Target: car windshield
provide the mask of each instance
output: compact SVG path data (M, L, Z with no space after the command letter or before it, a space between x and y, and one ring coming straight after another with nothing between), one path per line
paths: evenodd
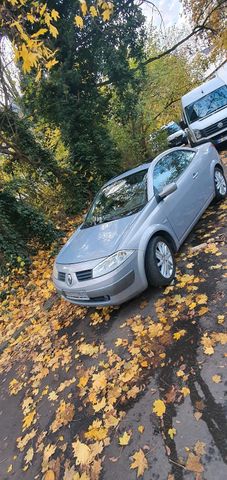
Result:
M185 109L186 115L188 119L189 123L191 123L197 120L202 119L213 113L218 110L226 106L227 106L227 86L223 86L210 93L189 105Z
M108 185L102 188L96 197L93 204L90 209L83 225L84 228L118 219L135 213L143 208L147 202L147 173L148 169L143 169L143 170L127 176Z
M168 135L174 134L175 133L179 131L180 129L180 127L175 123L172 124L167 126L166 129L168 133Z

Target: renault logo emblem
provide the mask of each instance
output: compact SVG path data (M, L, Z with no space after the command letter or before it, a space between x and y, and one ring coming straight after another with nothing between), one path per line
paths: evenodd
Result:
M220 122L217 124L218 128L222 128L223 126L223 122Z
M69 273L67 273L66 278L67 283L70 287L71 286L73 282L72 275Z

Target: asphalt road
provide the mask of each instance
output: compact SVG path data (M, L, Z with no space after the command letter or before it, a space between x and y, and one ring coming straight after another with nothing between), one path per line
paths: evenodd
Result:
M191 315L187 316L179 310L180 328L187 332L176 342L162 343L162 349L165 353L165 360L162 364L153 362L141 377L140 392L135 398L121 404L120 409L125 415L116 430L111 433L109 442L102 453L102 470L100 474L100 480L136 480L136 470L130 469L130 457L141 448L146 456L148 467L140 478L147 480L227 480L227 344L217 341L213 342L213 354L204 354L203 339L214 331L220 333L226 331L223 316L226 310L226 253L225 238L226 232L225 211L223 205L211 205L189 236L177 256L178 268L182 275L190 275L203 279L198 288L198 294L208 296L208 310L205 315L199 315L196 310L191 309ZM20 452L17 448L16 441L21 435L21 404L25 394L24 390L19 391L17 395L9 395L9 383L18 373L23 380L26 369L26 379L25 390L29 388L29 377L35 372L31 369L31 358L23 353L17 356L17 363L7 366L0 379L0 480L27 480L44 478L41 472L42 451L34 440L31 444L35 452L34 458L26 464L24 458L26 450ZM144 294L113 312L109 321L96 325L90 322L91 311L82 321L71 322L58 332L58 341L64 345L64 337L67 337L67 345L73 353L72 358L77 354L76 338L79 343L84 337L89 344L93 342L105 345L106 349L116 351L115 341L119 338L131 339L125 324L138 313L145 321L148 316L157 319L157 301L167 302L165 313L173 317L178 305L171 306L171 296L182 295L184 287L176 282L169 294L161 289L147 290ZM39 428L39 436L44 431L49 443L58 444L64 436L65 447L58 456L61 467L57 470L55 464L56 479L74 480L73 476L64 477L63 465L66 458L75 463L69 446L77 434L81 435L86 430L92 419L90 407L85 405L72 384L65 390L67 398L74 402L76 408L75 417L55 434L50 429L56 410L55 404L50 404L44 394L39 404L35 428ZM69 369L57 368L45 380L42 389L49 385L49 391L55 391L58 385L76 374L79 367L85 370L98 364L100 357L83 357L70 363ZM152 410L153 402L160 397L166 402L166 414L160 419ZM201 244L210 240L218 245L218 251L200 249L189 258L190 248ZM129 444L123 448L118 445L118 437L126 431L132 432ZM201 468L193 464L187 468L188 457L190 452L194 455L196 451ZM183 384L179 371L183 372L185 383L190 392L185 398L179 392ZM127 349L117 353L126 363L129 359ZM173 428L177 431L172 439L168 433ZM197 442L200 442L199 454L194 448ZM139 424L145 428L143 432L138 431ZM227 153L222 156L227 165ZM218 376L217 384L212 378ZM218 315L222 318L218 324ZM188 286L193 287L195 282Z

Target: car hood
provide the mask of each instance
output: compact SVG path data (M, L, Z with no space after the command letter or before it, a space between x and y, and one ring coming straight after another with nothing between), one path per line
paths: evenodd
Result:
M57 256L56 262L60 264L69 264L89 261L109 256L117 250L121 240L125 233L132 224L139 213L109 222L87 228L80 228L73 234Z

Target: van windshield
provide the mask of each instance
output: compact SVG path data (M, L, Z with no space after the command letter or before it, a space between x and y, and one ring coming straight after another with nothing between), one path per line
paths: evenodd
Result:
M122 217L130 215L137 212L143 208L147 202L147 175L148 169L143 169L143 170L127 176L102 188L96 197L88 213L82 228L89 227L98 224L118 219Z
M165 127L168 133L168 135L174 134L175 133L181 130L178 124L176 123L172 123L174 124L170 124Z
M226 106L227 106L227 87L226 85L217 89L187 106L185 108L185 112L189 123L191 123L204 118L208 116L218 110Z

